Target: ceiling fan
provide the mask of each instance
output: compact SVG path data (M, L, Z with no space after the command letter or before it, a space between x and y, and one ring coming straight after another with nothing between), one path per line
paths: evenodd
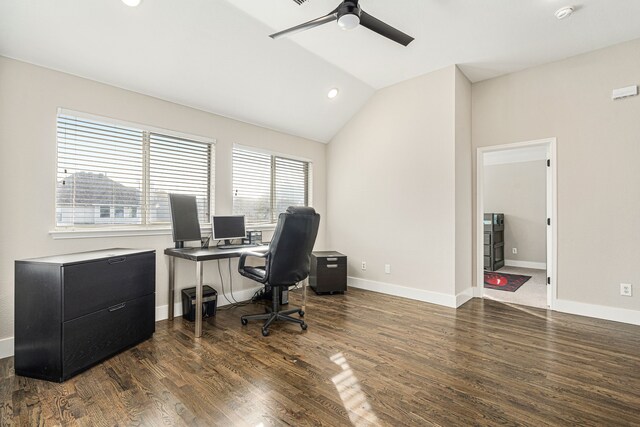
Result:
M360 25L406 47L414 38L383 22L362 10L359 5L357 0L346 0L339 4L337 8L326 15L293 27L270 35L271 38L276 39L280 37L309 29L334 21L343 29L352 29Z

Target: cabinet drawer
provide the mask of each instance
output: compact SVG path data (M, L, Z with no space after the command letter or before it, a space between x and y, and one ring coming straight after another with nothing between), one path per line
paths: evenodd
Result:
M98 260L91 262L70 265L62 267L64 286L63 292L64 298L64 321L69 320L110 307L115 304L155 292L155 253L145 253L128 256L124 256Z
M151 294L136 299L127 301L85 316L63 323L63 379L66 379L114 354L152 336L155 328L154 319L155 294Z
M492 263L491 261L491 257L489 256L484 256L484 267L485 269L489 269L490 268Z
M328 265L331 266L335 265L340 266L346 266L347 262L347 258L344 256L339 256L341 257L335 256L337 257L319 257L315 258L318 269L323 268Z
M347 275L346 272L346 265L338 266L334 268L327 268L328 266L317 269L313 278L313 283L310 283L314 288L317 287L316 291L321 292L326 290L337 291L342 291L346 290L347 283L346 280Z
M490 233L486 233L485 231L484 236L484 245L489 245L493 242L491 242L491 238L492 234Z

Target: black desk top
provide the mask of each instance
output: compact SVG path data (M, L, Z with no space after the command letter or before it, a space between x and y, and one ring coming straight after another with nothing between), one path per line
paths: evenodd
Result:
M195 247L178 249L174 248L169 248L165 249L164 254L170 256L186 259L193 261L202 261L240 257L241 254L245 252L256 252L261 253L266 251L270 247L267 245L263 245L261 246L249 246L241 248L227 249L223 249L212 247L203 249Z

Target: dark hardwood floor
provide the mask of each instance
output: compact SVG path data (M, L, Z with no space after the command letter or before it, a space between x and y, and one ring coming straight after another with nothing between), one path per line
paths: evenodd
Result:
M204 426L337 425L441 426L496 425L626 426L640 425L640 327L475 299L456 310L351 288L346 295L317 296L310 291L307 309L308 330L303 333L297 325L276 323L267 338L261 336L259 321L241 327L239 315L263 310L255 305L220 312L205 324L203 338L194 341L193 325L182 320L157 322L155 337L61 384L19 377L13 374L13 358L0 360L0 425L200 425ZM301 299L299 293L291 293L291 306Z

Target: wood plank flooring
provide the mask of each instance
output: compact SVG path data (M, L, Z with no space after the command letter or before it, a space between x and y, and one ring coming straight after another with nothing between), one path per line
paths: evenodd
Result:
M495 425L625 426L640 425L640 327L475 299L457 310L351 288L345 295L317 296L309 292L307 311L308 330L303 333L297 325L276 323L269 337L261 337L259 321L241 327L239 315L263 310L255 305L221 311L204 325L202 339L193 339L193 324L181 320L157 322L155 337L61 384L14 376L12 358L0 360L0 426L9 425L189 425L202 426L341 425L436 426ZM301 299L296 291L290 295L291 306Z

